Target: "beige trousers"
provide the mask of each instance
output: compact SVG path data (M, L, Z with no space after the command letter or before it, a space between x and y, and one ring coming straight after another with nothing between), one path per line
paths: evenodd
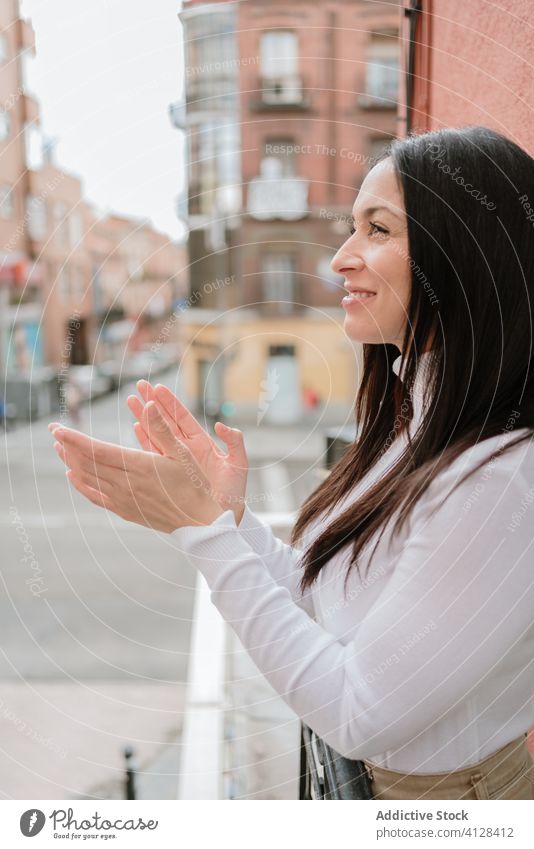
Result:
M385 800L446 799L495 799L528 800L534 799L534 762L526 747L526 734L501 748L483 760L470 766L453 772L427 773L403 773L377 766L364 760L371 781L372 791L375 798Z

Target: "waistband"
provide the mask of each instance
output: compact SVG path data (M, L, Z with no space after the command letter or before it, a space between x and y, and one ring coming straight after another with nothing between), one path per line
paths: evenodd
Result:
M396 786L401 782L409 782L416 790L419 785L422 787L437 786L445 790L448 786L461 787L467 787L471 785L473 776L484 777L487 781L488 787L495 784L502 785L514 779L521 770L532 763L532 759L526 747L527 732L506 744L484 759L459 770L429 773L413 772L405 773L376 765L364 759L364 763L371 780L382 786L391 782Z

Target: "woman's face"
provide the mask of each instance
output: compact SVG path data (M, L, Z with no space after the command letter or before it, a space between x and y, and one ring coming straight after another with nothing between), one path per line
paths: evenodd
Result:
M352 210L354 231L340 248L331 263L332 270L345 277L344 287L348 292L342 303L346 313L344 327L346 333L352 340L369 344L393 343L401 350L407 316L411 287L411 272L409 263L407 223L403 200L396 179L392 161L388 158L376 165L364 179ZM372 298L355 299L348 293L359 288L373 292Z

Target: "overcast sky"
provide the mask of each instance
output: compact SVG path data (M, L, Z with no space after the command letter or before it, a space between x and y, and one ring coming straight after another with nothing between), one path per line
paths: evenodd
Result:
M174 200L183 183L183 134L170 125L167 106L180 95L183 83L182 28L177 16L181 3L174 0L22 0L20 13L32 21L36 35L37 54L31 83L40 102L43 131L57 140L56 157L58 164L82 179L86 197L102 209L151 219L156 226L178 239L183 233L174 213Z

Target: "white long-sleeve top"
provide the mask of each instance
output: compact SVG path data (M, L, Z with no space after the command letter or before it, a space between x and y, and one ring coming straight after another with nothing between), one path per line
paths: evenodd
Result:
M339 753L399 771L438 772L459 769L481 760L534 726L534 542L532 528L534 509L534 445L531 439L485 465L441 503L469 468L527 429L517 428L512 414L510 429L469 449L434 479L414 508L400 536L391 541L391 517L365 577L365 568L374 540L362 556L361 579L353 568L344 595L342 588L351 548L349 544L323 567L315 584L302 596L298 590L301 552L322 527L322 517L307 529L300 550L283 543L247 507L238 527L231 510L224 511L211 525L182 527L172 533L173 541L206 578L213 601L269 682L298 716ZM396 459L406 443L401 434L343 502L343 508L356 499ZM410 426L412 434L422 414L429 353L421 357L413 390L414 416ZM400 378L400 355L392 367Z

